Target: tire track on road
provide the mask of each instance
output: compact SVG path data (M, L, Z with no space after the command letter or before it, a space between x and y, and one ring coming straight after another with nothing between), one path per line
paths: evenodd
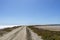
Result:
M42 37L40 36L39 36L34 32L32 32L34 31L30 29L30 28L28 28L30 35L31 40L44 40L40 38Z
M0 39L1 40L12 40L12 38L14 38L15 35L16 37L17 33L18 32L23 29L23 27L19 27L21 28L18 28L12 31L6 35L1 38ZM14 33L12 33L13 31ZM17 30L17 29L18 29L19 30ZM16 32L14 32L14 31L15 31ZM8 37L8 35L9 35L9 36ZM5 37L6 37L6 38L5 39ZM13 35L14 35L14 36L13 36Z
M14 34L14 36L9 40L13 40L13 38L15 38L18 33L22 30L23 30L24 27L22 28Z
M28 40L32 40L32 38L31 33L27 27L26 29L27 35L26 39Z

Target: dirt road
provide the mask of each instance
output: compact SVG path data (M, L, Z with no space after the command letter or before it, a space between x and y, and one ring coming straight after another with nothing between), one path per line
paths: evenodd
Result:
M42 40L40 36L39 36L30 29L28 27L25 26L15 29L2 37L0 37L0 40Z

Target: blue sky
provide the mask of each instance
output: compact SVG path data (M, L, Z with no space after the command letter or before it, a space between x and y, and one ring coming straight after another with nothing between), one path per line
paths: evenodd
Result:
M28 24L60 24L60 0L0 0L0 25L15 25Z

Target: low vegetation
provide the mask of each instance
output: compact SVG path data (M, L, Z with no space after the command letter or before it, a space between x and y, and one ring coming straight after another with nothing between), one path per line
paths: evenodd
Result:
M60 40L60 31L53 31L42 29L36 28L33 26L27 26L40 36L42 36L42 39L45 40Z
M20 26L13 26L15 27L8 28L0 29L0 36L2 36L7 33L11 32L13 30L19 27L22 27Z

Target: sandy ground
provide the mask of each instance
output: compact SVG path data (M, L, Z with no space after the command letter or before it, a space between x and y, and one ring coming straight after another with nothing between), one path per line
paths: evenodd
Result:
M60 26L35 26L35 28L40 28L53 31L60 31Z
M16 29L15 29L7 34L1 37L0 36L0 40L42 40L40 36L39 36L30 29L26 27L21 27Z

